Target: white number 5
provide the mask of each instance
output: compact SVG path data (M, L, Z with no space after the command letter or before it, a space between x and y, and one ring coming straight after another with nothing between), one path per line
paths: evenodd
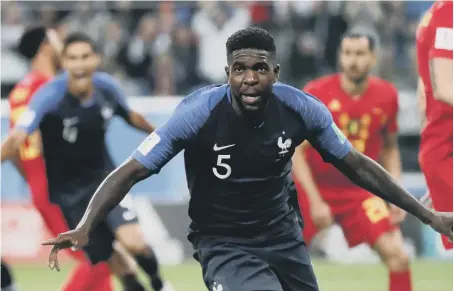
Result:
M217 163L216 165L225 169L226 171L226 173L225 174L221 174L219 173L217 168L215 167L212 168L214 175L220 179L224 179L228 178L231 174L232 171L230 166L228 164L224 163L223 162L224 159L230 159L230 155L219 155L217 159Z

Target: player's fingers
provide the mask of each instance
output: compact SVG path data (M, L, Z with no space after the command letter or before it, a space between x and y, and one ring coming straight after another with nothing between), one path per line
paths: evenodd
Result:
M42 245L52 245L61 244L67 241L71 240L71 235L67 233L63 233L65 234L59 234L56 238L52 238L43 242L42 241ZM65 248L70 246L65 246L67 247L60 246L60 248Z
M55 245L59 243L60 243L61 239L60 237L56 237L58 238L54 238L46 240L41 243L41 245Z
M49 260L48 265L51 270L55 269L58 271L60 271L60 269L58 261L58 253L59 249L58 245L55 245L52 249L49 256Z

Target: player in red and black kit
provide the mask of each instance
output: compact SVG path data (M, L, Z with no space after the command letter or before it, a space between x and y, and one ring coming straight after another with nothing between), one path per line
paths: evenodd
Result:
M13 89L8 98L10 109L10 124L13 128L18 117L25 109L35 91L54 76L58 66L58 56L61 46L59 38L55 31L39 26L27 30L21 37L17 51L31 62L31 70ZM38 130L28 137L20 149L13 162L17 169L26 180L29 186L33 203L40 214L48 230L54 235L68 229L60 208L49 200L45 164L41 150L41 137ZM86 260L82 252L68 252L71 256L80 262L75 271L62 290L70 291L112 291L109 267L104 263L93 266Z
M436 1L424 15L418 27L416 41L419 83L425 98L425 123L421 133L421 141L419 157L419 162L424 173L432 200L433 206L437 211L453 211L453 108L453 80L452 67L453 51L453 1ZM446 249L452 249L452 242L443 236L443 244Z
M356 185L331 165L325 163L309 144L303 144L295 153L293 171L304 222L303 235L308 245L318 231L329 226L335 221L341 226L350 247L366 242L378 253L390 272L389 291L408 291L412 290L408 256L404 250L402 236L397 224L403 220L406 212L394 206L389 206L381 199ZM350 32L343 37L340 49L340 61L342 72L324 77L310 82L305 86L304 91L317 97L327 106L333 116L335 122L356 149L381 164L397 181L400 177L401 169L400 156L397 141L397 129L398 95L396 88L390 83L369 74L376 61L374 38L366 33Z

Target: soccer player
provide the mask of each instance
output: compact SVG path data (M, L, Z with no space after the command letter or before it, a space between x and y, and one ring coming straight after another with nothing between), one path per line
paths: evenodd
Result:
M44 84L55 75L58 65L62 43L55 31L41 26L28 28L21 37L16 51L31 62L31 71L14 87L9 96L8 100L10 108L10 124L13 128L18 117L26 108L32 95ZM38 130L28 136L13 157L13 163L29 185L33 204L40 214L47 228L54 235L69 229L59 207L49 200L45 164L41 149L41 137ZM62 290L72 291L101 290L112 291L110 273L107 264L91 266L81 251L68 253L80 262Z
M315 98L295 88L277 82L279 70L275 57L276 49L273 37L265 30L258 28L247 28L238 31L229 37L226 44L228 65L225 69L229 84L208 86L192 93L180 103L168 121L149 136L127 160L107 177L96 191L83 217L75 229L43 243L54 246L51 260L57 264L57 251L70 246L81 247L87 244L89 237L97 232L96 227L123 198L134 184L156 173L181 150L185 150L185 166L191 198L189 203L190 231L188 238L194 246L194 257L200 262L206 287L210 290L319 290L294 210L288 205L287 176L291 169L291 158L297 145L308 139L324 158L361 186L404 209L439 231L452 237L452 213L433 212L424 207L398 184L382 167L353 148L350 143L336 126L327 108Z
M418 71L426 101L425 115L426 119L421 134L421 140L419 156L419 161L427 182L434 209L438 211L452 211L453 201L453 111L453 76L452 72L453 46L453 1L436 1L423 17L417 31L416 42ZM446 249L452 249L452 243L446 237L442 237L443 244Z
M2 258L1 263L1 291L17 291L16 285L15 285L13 277L9 266Z
M392 204L389 209L382 199L359 187L343 175L332 165L325 164L315 148L311 148L307 142L297 149L293 159L293 171L304 222L303 237L309 245L317 232L329 226L335 221L341 226L350 247L365 243L369 244L379 255L389 270L389 291L408 291L412 290L408 255L405 251L401 232L396 225L403 220L405 212ZM376 62L375 40L370 34L352 31L346 34L341 41L339 55L341 73L329 75L310 82L306 85L303 91L318 97L329 109L335 122L357 151L382 164L395 180L399 180L401 175L401 163L397 139L398 92L396 88L388 82L369 74Z
M68 225L74 228L81 217L96 187L114 167L106 147L104 139L107 125L114 115L120 116L132 126L148 133L155 130L142 115L129 109L125 102L122 90L109 74L95 72L99 65L99 57L96 53L92 40L84 35L75 33L67 37L63 46L62 57L62 65L66 72L58 76L39 88L23 113L19 116L13 131L2 146L1 161L11 157L17 147L39 128L42 137L43 151L50 200L61 208ZM154 290L162 290L163 283L158 271L158 265L155 255L144 239L135 213L120 205L112 211L93 237L91 244L84 249L93 264L108 260L113 271L122 278L127 290L142 290L140 284L130 272L125 272L118 267L119 254L113 252L113 242L115 238L128 251L135 256L137 262L148 275Z

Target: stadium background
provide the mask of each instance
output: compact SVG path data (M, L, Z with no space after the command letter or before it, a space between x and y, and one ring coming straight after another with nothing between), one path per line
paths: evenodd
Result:
M417 162L420 123L416 104L415 32L420 16L430 5L431 1L355 2L300 2L278 1L254 2L180 2L122 1L100 2L65 1L35 1L29 2L1 1L1 97L6 98L12 87L28 71L28 64L14 52L14 47L26 25L41 23L55 28L63 35L71 31L84 31L94 38L103 57L103 70L114 74L121 82L132 107L146 114L147 118L158 125L163 123L184 94L206 84L224 82L225 40L234 31L252 25L264 27L275 36L282 70L281 81L301 88L309 79L335 71L337 62L336 50L341 36L347 29L358 28L372 32L379 41L378 47L379 61L374 73L393 82L399 90L400 106L399 119L400 133L399 140L404 170L403 184L417 197L425 193L426 187ZM180 290L203 290L199 268L191 258L191 249L186 240L188 192L186 188L181 154L158 175L136 186L132 191L132 204L139 213L146 236L154 246L162 262L168 265L165 272ZM2 229L1 250L13 265L22 290L57 290L72 265L68 259L63 274L46 273L47 250L38 244L47 236L39 217L30 205L28 189L9 164L1 167L1 225ZM385 270L378 265L378 260L365 245L348 251L338 228L332 227L318 248L312 250L322 290L385 290ZM415 259L415 290L452 290L452 253L443 251L434 233L409 216L403 225L407 249ZM108 144L117 163L126 158L142 139L142 135L128 128L120 120L114 120L108 132ZM1 134L3 138L8 130L8 110L6 100L1 100ZM326 250L324 256L319 248Z

